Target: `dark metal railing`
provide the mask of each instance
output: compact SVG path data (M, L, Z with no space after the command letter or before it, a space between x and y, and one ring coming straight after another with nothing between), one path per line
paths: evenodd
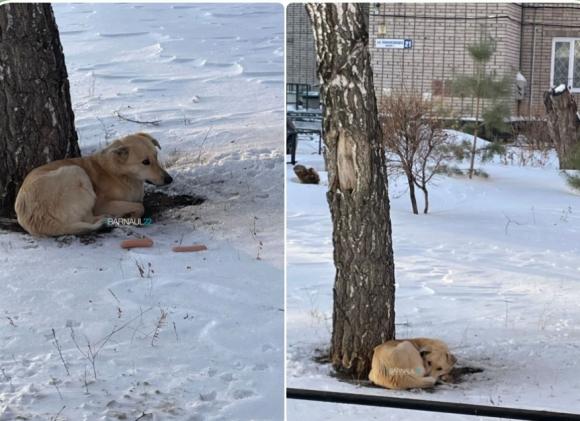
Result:
M491 406L451 402L402 398L326 391L291 388L287 388L286 395L288 399L293 399L333 403L385 407L410 410L469 415L522 420L543 421L580 421L580 414L535 410L505 407Z

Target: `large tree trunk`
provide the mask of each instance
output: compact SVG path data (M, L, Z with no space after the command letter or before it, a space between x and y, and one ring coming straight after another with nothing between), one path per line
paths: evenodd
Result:
M561 92L557 92L553 89L544 93L544 103L548 119L547 124L551 139L557 151L560 169L580 169L576 168L580 159L580 119L576 102L568 89Z
M0 7L0 216L9 217L14 215L13 206L18 189L27 173L34 168L53 160L80 155L74 123L74 115L72 110L66 68L58 31L50 4L7 4Z
M373 347L394 337L394 271L385 156L378 118L368 46L368 34L362 4L311 4L306 5L313 25L324 110L324 126L325 157L329 180L327 197L333 223L334 260L336 268L334 291L333 326L331 352L333 366L339 371L357 378L365 378L370 370Z

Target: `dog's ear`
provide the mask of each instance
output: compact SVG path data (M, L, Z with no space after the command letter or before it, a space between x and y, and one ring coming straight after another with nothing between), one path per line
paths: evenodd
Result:
M120 146L114 148L110 150L110 153L114 154L115 157L121 162L126 162L128 158L129 154L129 148L126 146Z
M456 364L457 360L455 356L449 353L447 355L447 360L450 365L452 365Z
M161 149L161 147L158 141L150 135L146 133L142 132L137 133L138 136L145 138L150 141L151 141L153 145L159 149Z

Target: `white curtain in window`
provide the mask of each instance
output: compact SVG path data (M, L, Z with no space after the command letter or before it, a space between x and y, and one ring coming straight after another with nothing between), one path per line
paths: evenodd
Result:
M555 87L561 84L569 85L568 76L569 78L570 52L570 42L566 41L559 41L555 43L554 66L554 78L553 83Z

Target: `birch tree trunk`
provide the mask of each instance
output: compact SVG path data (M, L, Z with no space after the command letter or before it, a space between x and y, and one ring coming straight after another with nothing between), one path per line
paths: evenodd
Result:
M325 158L329 179L327 198L333 223L334 260L336 268L334 290L333 327L331 347L331 357L334 369L355 378L366 378L370 370L373 347L394 337L394 269L384 148L379 124L368 45L368 32L362 4L319 4L311 3L306 5L313 27L324 108L324 126Z
M18 189L27 173L34 168L53 160L80 155L74 123L74 115L72 110L66 68L58 31L50 4L16 3L0 6L0 216L10 217L14 215L13 206Z
M573 96L568 89L561 92L557 92L553 89L544 93L544 103L548 119L548 128L551 139L557 151L560 169L580 169L580 168L575 168L576 162L580 157L575 155L580 154L580 116L578 113L578 108Z

